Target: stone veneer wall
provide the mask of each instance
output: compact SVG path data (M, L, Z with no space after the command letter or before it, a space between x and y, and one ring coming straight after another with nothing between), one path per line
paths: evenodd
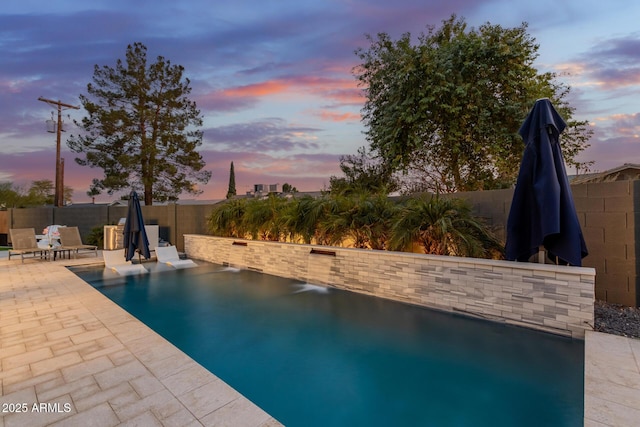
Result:
M576 338L584 339L585 330L592 330L593 318L595 272L594 268L585 268L467 258L366 250L225 238L200 235L184 235L185 251L189 257L220 264L260 271L265 273L372 295L417 305L474 315Z

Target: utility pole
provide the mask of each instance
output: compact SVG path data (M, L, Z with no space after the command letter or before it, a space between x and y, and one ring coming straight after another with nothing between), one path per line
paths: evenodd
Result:
M55 183L54 206L59 207L64 205L64 192L63 169L64 166L63 159L61 161L61 143L62 121L62 108L69 109L74 109L78 110L80 107L75 106L63 103L60 101L49 100L39 96L38 100L53 105L57 106L57 113L58 111L56 131L57 135L56 142L56 176Z

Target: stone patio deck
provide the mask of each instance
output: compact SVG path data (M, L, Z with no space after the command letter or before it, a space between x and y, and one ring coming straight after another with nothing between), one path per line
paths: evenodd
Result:
M8 262L6 255L0 261L0 358L2 370L0 374L0 427L21 426L110 426L123 425L156 426L279 426L278 422L239 393L72 273L64 266L97 262L93 256L69 260L46 261L30 259L21 264L19 257Z
M620 427L625 426L640 426L640 340L603 333L588 331L586 335L585 350L585 427L608 426Z
M0 413L0 427L19 426L104 426L127 425L156 426L277 426L281 424L215 376L64 267L70 265L101 262L101 257L86 256L75 260L42 261L38 259L7 261L6 252L0 253L0 409L11 412ZM637 426L640 422L640 340L587 331L585 347L585 426Z

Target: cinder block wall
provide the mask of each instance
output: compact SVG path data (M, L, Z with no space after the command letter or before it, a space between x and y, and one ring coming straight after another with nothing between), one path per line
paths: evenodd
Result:
M207 219L214 207L214 205L176 205L176 221L175 225L176 235L175 242L179 242L178 247L179 249L184 251L184 240L183 236L189 234L200 234L204 235L209 234L207 223Z
M504 190L478 191L476 192L463 192L445 195L448 197L453 197L466 199L473 207L473 211L475 215L483 219L485 222L502 242L506 242L506 226L513 196L514 189L506 189Z
M99 225L107 224L108 218L108 207L104 206L96 208L90 206L86 207L75 207L67 209L53 209L53 221L51 224L65 225L72 226L78 226L81 236L87 236L93 228Z
M596 268L596 299L629 306L640 306L640 261L636 256L640 241L640 229L636 228L640 213L640 181L620 181L614 182L575 185L571 187L577 212L589 253L583 260L583 266ZM513 195L513 189L476 192L467 192L457 193L449 196L465 198L473 205L475 214L483 218L502 240L506 242L506 225Z
M233 239L198 235L185 235L185 250L190 257L220 264L257 270L265 273L372 295L418 305L463 313L577 338L584 339L585 330L592 330L595 275L594 269L466 258L404 253ZM314 254L313 250L324 252Z
M48 207L42 207L44 208L16 209L10 209L13 213L9 221L10 225L10 228L34 228L37 234L41 234L44 228L55 223L53 222L54 218L54 213L53 215L54 208ZM20 215L15 215L15 211L19 211Z
M636 257L636 247L640 237L636 228L638 208L640 181L621 181L618 182L586 184L572 187L577 210L590 255L583 260L583 265L595 268L597 272L596 285L596 298L629 306L640 306L640 283L638 275L638 261Z

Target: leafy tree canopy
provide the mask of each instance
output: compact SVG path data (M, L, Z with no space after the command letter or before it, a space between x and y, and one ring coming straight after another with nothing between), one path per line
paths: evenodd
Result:
M19 187L14 186L14 184L10 182L0 182L0 210L4 210L6 209L20 207L21 199L21 191Z
M90 192L95 193L106 189L109 194L122 189L143 190L145 204L150 205L155 201L176 200L181 193L199 194L197 183L207 183L212 173L203 170L205 163L196 149L202 142L202 119L195 103L187 98L191 92L190 80L183 77L184 68L158 55L155 63L147 64L147 48L140 42L127 47L125 62L118 58L115 68L107 66L94 66L93 83L88 83L86 95L80 95L80 100L87 114L78 125L85 131L82 135L72 135L68 142L71 151L85 155L76 159L77 164L104 169L104 177L93 181Z
M487 23L476 29L468 29L464 20L451 16L439 29L429 25L427 33L419 34L416 45L408 32L394 42L387 33L379 33L376 38L368 36L371 46L367 49L359 49L355 52L363 63L353 70L367 97L363 110L363 119L370 148L388 168L419 176L425 190L441 192L466 191L499 188L515 183L524 146L517 132L537 98L548 97L569 125L562 138L565 161L570 165L578 165L575 156L588 146L587 140L591 134L586 122L572 121L573 109L566 100L570 88L555 81L555 73L539 73L533 66L539 47L528 33L526 23L516 28L505 28Z
M0 182L0 209L33 207L48 205L53 205L54 184L50 179L34 180L27 190L10 182ZM64 199L66 203L71 202L73 191L72 187L64 186Z

